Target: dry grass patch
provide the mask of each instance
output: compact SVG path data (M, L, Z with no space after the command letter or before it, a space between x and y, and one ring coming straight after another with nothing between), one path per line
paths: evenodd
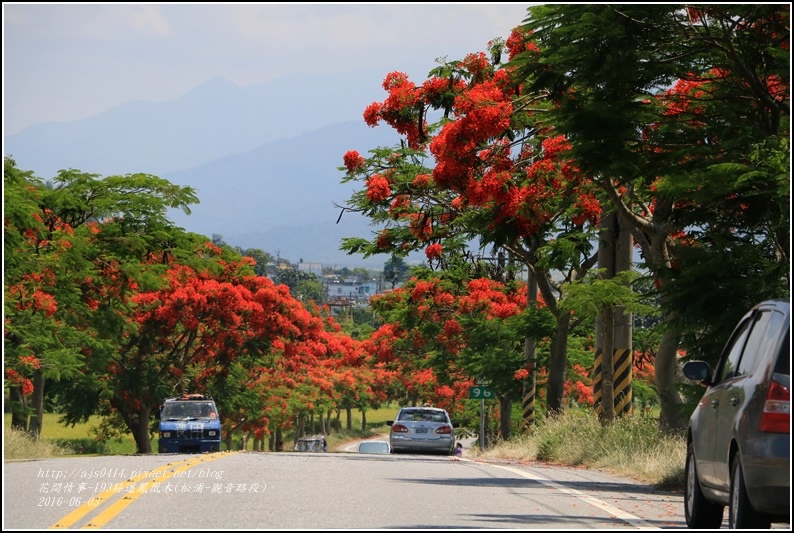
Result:
M71 450L57 445L45 439L33 440L26 432L15 429L6 428L4 432L4 440L3 447L5 460L61 457L73 453Z
M562 416L540 419L529 434L516 436L505 442L500 442L481 452L474 448L471 452L478 457L488 459L531 460L601 469L667 490L683 489L686 448L684 436L661 433L656 419L639 415L624 416L605 426L591 413L584 411L568 410Z

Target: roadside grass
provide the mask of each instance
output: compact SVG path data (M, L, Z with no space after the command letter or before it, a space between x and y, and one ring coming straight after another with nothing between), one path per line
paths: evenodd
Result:
M72 454L72 450L57 445L47 440L41 439L35 441L29 437L27 433L19 430L8 428L4 428L3 442L4 460L60 457Z
M471 455L485 459L535 460L545 462L603 470L649 484L660 490L674 491L683 489L686 447L685 436L665 434L658 429L658 419L637 414L621 417L608 426L603 426L593 414L579 410L567 410L563 416L537 420L534 428L528 435L518 435L507 441L498 442L481 452L478 448L472 448Z
M637 414L621 417L608 426L603 426L592 413L582 410L569 409L560 417L536 419L535 428L527 435L516 435L506 441L499 441L482 451L475 444L466 454L473 459L495 460L538 461L603 470L651 485L660 490L675 491L683 489L686 448L684 435L669 435L659 431L656 417ZM136 447L130 434L113 441L97 442L90 429L99 425L98 417L72 427L58 423L58 414L45 414L42 437L34 443L24 432L10 430L10 415L6 414L4 429L4 460L63 456L75 454L122 455L135 453ZM394 419L399 407L388 406L368 411L366 428L362 428L361 412L353 409L351 421L352 430L348 432L345 414L341 418L342 429L327 436L329 449L333 450L350 441L375 437L387 439L389 430L386 422ZM236 451L242 448L241 438L235 438L232 445ZM152 450L158 449L155 437L152 442ZM289 443L293 435L287 434L284 439ZM250 438L246 449L252 450Z
M98 440L92 430L100 425L101 417L91 417L86 423L79 423L74 426L65 425L59 422L60 414L45 413L43 420L41 436L38 440L34 441L23 431L11 429L11 416L8 412L4 414L4 459L17 459L47 457L62 455L123 455L134 454L137 448L131 435L126 434L116 439L104 440ZM41 455L48 448L62 450L55 455ZM18 449L9 448L9 442L17 442L21 444ZM156 448L157 439L153 437L152 442ZM25 441L20 439L26 439L29 445L23 447Z

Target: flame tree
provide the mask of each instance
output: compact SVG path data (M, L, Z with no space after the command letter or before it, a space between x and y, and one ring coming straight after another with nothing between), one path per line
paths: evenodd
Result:
M790 6L761 4L693 6L683 5L556 5L532 7L522 28L534 50L515 59L518 75L529 82L533 93L545 92L552 103L547 122L570 141L572 158L576 165L596 180L624 224L629 227L660 292L665 329L655 360L656 385L662 405L661 425L675 428L684 422L677 407L676 375L679 346L692 356L714 360L740 313L761 299L788 295L790 230L789 72Z
M128 296L142 286L150 285L164 269L162 262L190 238L167 221L165 214L168 208L188 209L197 200L192 189L177 187L158 177L142 174L103 178L73 170L62 171L47 185L28 172L21 172L11 158L4 158L4 283L4 360L6 383L11 388L14 425L28 428L34 436L40 433L46 382L52 383L53 388L79 378L91 353L113 352L115 341L126 327ZM97 405L84 397L78 410L84 413L93 412Z
M500 63L505 49L511 58L527 48L520 32L513 33L506 43L498 39L489 44L490 58L484 53L471 53L461 61L443 61L420 86L399 71L387 74L382 86L389 94L384 102L375 102L364 111L364 119L371 127L385 122L405 137L400 147L371 149L369 158L351 150L344 155L344 182L356 180L363 185L344 208L360 212L386 227L371 239L344 239L342 247L350 253L401 255L422 248L432 261L446 254L465 253L472 240L479 240L479 246L505 252L511 260L528 266L546 306L556 319L556 330L552 339L547 407L551 411L561 410L568 364L566 347L570 328L580 320L556 304L562 296L561 284L581 278L597 263L593 243L601 207L598 188L570 161L568 142L540 121L547 110L543 98L525 91L522 83L513 80L511 67ZM527 294L534 307L537 296L533 291Z
M593 234L586 231L601 212L615 212L632 233L659 291L665 330L656 357L656 383L662 407L661 425L674 428L680 423L676 374L680 340L690 354L712 355L740 311L763 297L788 295L789 157L789 7L785 5L684 6L669 5L543 5L528 9L528 16L505 43L492 41L489 54L471 54L461 61L445 62L418 86L399 73L391 73L383 82L389 98L366 109L365 119L370 126L384 121L406 137L400 150L374 150L366 160L356 153L346 154L347 179L360 179L365 187L350 205L387 226L374 242L346 241L349 252L397 252L442 243L447 250L462 244L451 237L464 235L502 246L531 268L545 301L559 321L549 381L549 407L559 408L568 314L560 312L547 267L575 273L564 282L580 281L592 265L587 244ZM701 289L708 285L727 288L711 294ZM501 65L500 52L507 49L509 61Z
M104 417L99 431L105 436L130 431L141 454L150 452L150 434L154 427L151 412L164 397L197 390L218 396L228 438L236 430L260 440L274 430L289 428L302 412L329 411L345 399L361 404L382 402L388 374L365 366L366 359L358 344L318 310L311 311L290 295L289 288L255 274L252 259L174 226L165 215L168 208L187 207L197 201L192 189L179 187L154 176L139 174L103 178L73 170L60 172L50 187L5 159L5 313L4 346L5 384L12 396L14 426L25 427L30 413L36 415L30 429L37 435L42 415L45 377L67 423L76 423L96 414Z
M403 286L373 299L372 305L385 323L367 346L379 362L392 366L400 375L406 394L410 402L432 401L454 413L460 411L460 399L467 397L469 387L478 379L488 380L500 403L502 437L506 439L510 433L511 402L520 398L521 386L526 370L521 348L527 336L539 341L548 337L554 332L554 319L546 309L526 308L526 283L517 281L501 282L489 278L471 277L467 269L459 266L435 272L430 269L414 269L414 277Z

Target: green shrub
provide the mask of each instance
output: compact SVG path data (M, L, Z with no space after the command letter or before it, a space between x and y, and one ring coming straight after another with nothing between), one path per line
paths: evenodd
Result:
M102 455L111 453L111 449L108 443L89 438L68 438L66 439L51 439L53 443L67 450L73 454L97 454Z

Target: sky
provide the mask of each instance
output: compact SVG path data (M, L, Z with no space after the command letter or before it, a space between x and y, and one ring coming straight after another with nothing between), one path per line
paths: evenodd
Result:
M173 100L213 77L222 76L244 87L295 73L341 73L380 66L384 71L401 70L421 82L437 58L462 59L467 53L485 51L488 42L497 37L505 38L526 16L529 3L442 3L432 4L392 3L353 4L347 3L209 3L197 4L141 3L73 4L3 2L3 135L11 135L37 123L71 121L90 117L131 101L164 102ZM313 88L296 98L310 98Z

